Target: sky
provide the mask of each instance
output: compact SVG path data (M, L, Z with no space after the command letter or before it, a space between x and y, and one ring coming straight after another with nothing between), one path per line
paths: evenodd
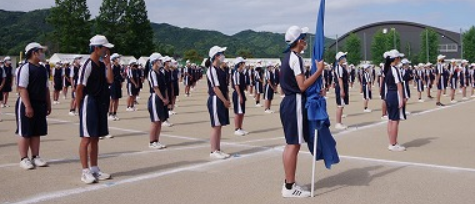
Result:
M315 30L316 18L320 0L145 0L151 22L160 23L167 23L175 26L218 31L228 35L232 35L244 30L265 31L280 33L285 33L286 29L293 25L309 27L312 34ZM326 0L325 33L327 37L340 36L356 28L372 23L391 20L415 22L457 32L461 29L466 30L475 25L473 13L475 12L475 0L357 0ZM1 0L0 9L12 11L29 11L38 9L54 7L54 0ZM97 16L102 0L86 0L92 16Z

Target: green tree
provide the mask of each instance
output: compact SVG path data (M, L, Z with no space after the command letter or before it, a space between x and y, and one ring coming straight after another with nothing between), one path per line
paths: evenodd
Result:
M421 50L419 54L419 61L422 62L427 62L427 44L428 42L429 54L429 62L431 62L435 63L436 62L437 56L439 53L439 38L437 32L431 29L426 29L420 34L421 40Z
M125 45L124 49L128 50L127 54L128 53L136 57L145 56L149 56L153 51L155 47L153 39L154 37L154 33L151 26L150 21L148 18L145 2L144 0L130 0L128 6L126 10L125 19L127 31L124 35Z
M472 26L469 30L464 33L463 34L463 54L464 58L471 62L475 62L475 26Z
M253 56L252 52L248 49L240 49L236 52L236 56L242 57L245 58L253 58Z
M357 35L353 33L351 33L347 38L345 44L344 49L347 53L348 51L347 60L349 64L351 64L358 65L360 62L362 58L361 55L361 41Z
M185 51L184 56L184 60L190 60L191 62L199 64L202 60L204 58L200 56L197 50L193 49L192 49Z
M55 38L60 52L73 53L88 53L88 48L89 40L91 36L91 24L89 20L91 16L86 4L86 0L55 0L55 6L51 8L51 12L46 21L54 27L53 35Z
M382 31L381 29L374 34L373 39L371 46L371 50L372 58L373 63L376 64L382 63L384 61L383 54L388 50L386 46L387 46L387 37Z
M326 63L333 64L336 60L335 61L336 51L334 49L330 49L326 48L325 51L324 56L324 60Z
M155 42L156 46L155 50L164 56L170 56L175 57L175 47L172 45L164 43L159 42Z
M391 29L390 32L389 32L385 34L386 38L386 50L389 50L396 49L401 52L402 52L401 47L400 38L400 34L395 29ZM396 41L393 40L396 38Z
M127 0L103 0L102 4L100 8L99 14L95 20L95 33L105 35L108 39L111 42L115 45L114 49L118 52L122 54L128 54L125 48L124 34L127 28L125 25L125 14L127 6Z

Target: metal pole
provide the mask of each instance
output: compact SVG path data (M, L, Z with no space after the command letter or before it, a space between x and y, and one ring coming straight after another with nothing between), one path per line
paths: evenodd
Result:
M309 49L310 49L309 56L310 60L311 59L313 55L312 51L313 53L313 47L312 49L313 45L312 42L312 38L310 35L309 39L310 37L309 41L310 39L310 44L308 45L311 45L306 47Z
M428 34L429 30L427 29L425 30L426 34L426 50L427 62L429 62L429 55L430 57L429 52L429 43Z
M339 50L338 45L338 34L336 34L336 51L338 54L338 48Z
M461 53L461 59L463 59L463 54L464 56L463 50L464 52L463 48L464 44L463 46L463 37L462 28L460 28L460 39Z
M365 64L367 60L367 54L366 39L366 34L364 31L364 54Z
M396 31L394 27L393 32L393 37L394 45L394 49L397 49L396 44Z

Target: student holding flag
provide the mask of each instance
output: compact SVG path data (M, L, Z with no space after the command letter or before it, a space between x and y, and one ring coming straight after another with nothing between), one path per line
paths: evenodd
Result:
M283 162L285 174L285 178L282 190L282 197L309 197L311 193L295 183L295 176L297 163L297 159L301 144L304 142L304 135L308 134L307 113L305 107L306 97L305 90L313 84L322 73L324 66L323 62L318 62L318 71L306 79L304 75L305 71L303 67L304 63L300 53L307 47L307 43L305 39L309 28L301 28L297 26L292 26L287 31L285 35L285 40L288 45L282 62L281 71L281 87L285 95L281 103L280 110L280 116L286 140L286 145L283 154Z

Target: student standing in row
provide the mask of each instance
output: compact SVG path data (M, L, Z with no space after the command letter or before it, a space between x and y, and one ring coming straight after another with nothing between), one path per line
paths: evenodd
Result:
M120 119L117 115L117 113L119 102L122 97L122 84L124 79L123 78L121 72L121 67L120 63L121 57L122 56L117 53L113 53L111 57L112 64L113 62L112 68L114 80L112 84L110 86L110 99L111 97L109 112L109 120L114 121L119 121Z
M337 109L336 112L336 122L335 129L342 130L347 129L347 126L343 125L342 120L344 107L349 104L349 74L345 65L346 61L346 57L347 53L339 52L336 56L337 63L335 68L336 82L335 80L336 85L335 89Z
M81 141L79 147L79 154L82 167L82 173L81 180L87 184L102 180L111 179L110 175L101 171L98 166L99 142L99 138L109 134L108 125L107 113L109 109L110 101L109 84L113 83L114 79L113 72L110 63L110 53L109 49L115 46L107 41L106 36L97 35L90 39L90 56L81 68L79 72L79 79L76 91L76 102L79 106L80 132Z
M170 69L171 63L171 58L167 56L166 56L161 59L163 63L163 67L162 68L164 72L165 78L165 82L167 87L167 91L168 97L169 102L167 106L167 111L169 111L169 116L170 114L171 104L170 102L173 97L174 92L172 84L173 79L172 78L171 67ZM170 127L174 125L168 121L168 119L164 121L163 120L162 125L166 127Z
M27 45L25 49L27 62L19 69L17 77L17 85L20 95L17 100L15 113L17 122L17 127L16 134L18 134L18 146L21 160L20 165L23 169L32 169L35 167L43 167L49 165L39 156L40 150L40 136L47 136L47 123L46 118L51 112L51 102L49 90L49 84L47 70L39 63L45 61L45 55L46 47L34 42ZM27 156L30 149L32 157L31 160Z
M76 110L77 106L76 101L76 95L75 90L76 90L79 72L80 66L80 62L82 58L81 56L76 56L73 61L72 65L70 68L70 74L68 77L70 78L71 84L71 95L70 110L69 115L72 116L76 116Z
M1 105L0 106L3 107L10 107L8 104L9 94L12 90L13 84L13 70L11 60L12 59L8 56L4 58L4 64L3 68L6 76L5 79L5 84L1 90L0 89L0 94L3 94L3 100Z
M184 77L185 93L185 97L189 97L190 95L190 87L192 78L191 71L191 65L189 60L187 60L186 65L183 72Z
M419 103L420 102L424 102L424 99L422 99L422 94L424 91L424 80L425 76L424 65L420 63L416 70L415 77L415 82L417 86L418 96Z
M437 59L438 61L436 71L436 77L435 81L437 88L437 100L436 105L439 106L445 106L440 101L443 89L444 91L446 86L445 87L444 71L444 64L445 56L443 55L439 55Z
M53 86L54 90L53 99L53 104L59 104L59 98L60 92L63 88L64 69L62 68L62 64L61 62L57 62L55 67L53 71Z
M372 98L372 90L371 92L372 86L371 75L370 70L370 66L369 64L365 64L362 69L363 71L362 75L361 76L361 81L363 93L364 105L364 111L365 113L369 113L373 111L370 109L368 109L368 104L369 102Z
M449 74L451 92L450 93L451 103L457 103L457 101L455 99L455 93L457 89L458 79L459 75L458 72L458 68L455 61L453 59L449 65L449 70L450 76Z
M210 141L211 150L210 157L220 159L224 159L230 157L230 155L221 151L220 142L221 141L222 127L229 124L229 108L231 104L229 100L229 93L227 83L227 77L228 73L226 71L221 65L225 60L224 50L226 52L226 47L213 46L209 52L209 66L206 73L208 80L208 92L209 96L207 106L209 111L212 130Z
M257 66L254 72L255 90L255 101L256 107L262 107L262 105L260 103L261 93L263 93L263 81L261 73L262 69L262 68L260 65L258 68Z
M4 71L3 66L2 67L0 63L0 90L2 90L5 84L6 75ZM4 97L2 93L0 91L0 101L3 101L3 97ZM2 107L4 106L0 107L0 122L4 121L1 118L1 108L4 108Z
M137 110L135 107L135 103L137 95L140 90L140 86L139 84L141 80L140 77L140 73L138 69L138 66L135 60L131 60L129 63L129 67L127 76L128 82L128 92L129 98L128 98L126 111L132 112Z
M285 94L280 106L280 117L285 137L286 143L283 154L283 162L285 177L281 192L283 197L310 197L310 192L302 187L296 184L296 176L297 160L301 145L308 134L307 116L307 112L305 108L306 98L305 92L307 88L314 84L317 79L322 73L324 66L323 62L317 62L317 71L308 78L305 77L304 63L300 53L307 47L307 43L305 39L309 28L300 28L297 26L292 26L287 31L285 35L285 41L288 45L282 60L281 73L281 87Z
M165 70L160 69L161 65L161 60L162 56L158 53L153 53L150 57L150 64L152 67L148 74L148 79L150 87L150 96L148 100L148 110L150 114L151 124L149 139L150 139L149 148L157 149L161 149L166 148L166 145L160 142L160 134L162 125L162 121L166 121L169 118L167 106L169 102L168 92L165 77Z
M387 86L385 82L385 75L384 68L384 64L380 64L379 81L379 86L381 101L381 106L382 114L381 119L383 120L387 120L388 117L387 112L386 100ZM385 57L386 59L386 56Z
M62 89L63 95L63 99L65 99L67 98L67 94L70 86L71 86L71 81L70 77L71 73L70 64L69 62L65 62L64 65L63 69L64 73L63 82L63 91Z
M469 86L470 76L469 70L467 66L468 61L464 59L461 63L460 80L460 88L462 92L462 100L467 100L467 87Z
M243 136L248 134L248 132L244 131L242 128L245 112L246 97L244 92L246 87L245 79L246 75L244 71L245 69L245 60L241 57L237 57L235 63L235 67L234 72L232 78L232 86L234 90L232 97L233 97L233 104L235 116L234 120L235 124L235 130L234 134L238 136Z
M265 72L265 81L266 81L264 93L265 107L265 113L273 113L275 112L271 110L271 104L274 97L274 93L276 92L275 75L272 69L273 69L273 66L271 62L269 62L267 66L267 68Z

